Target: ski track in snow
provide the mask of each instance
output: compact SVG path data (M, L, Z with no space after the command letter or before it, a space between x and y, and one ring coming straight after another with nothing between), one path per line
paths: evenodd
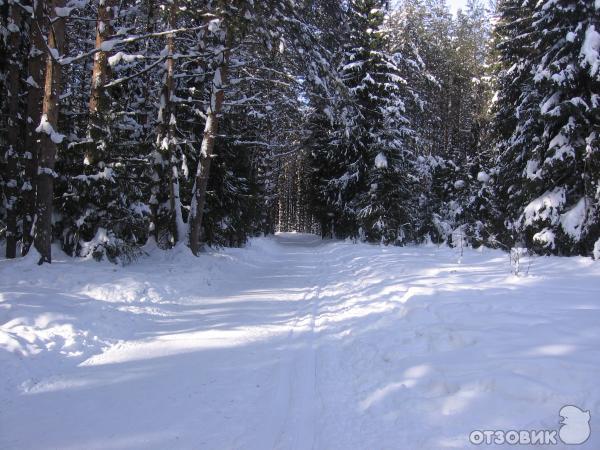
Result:
M600 387L600 264L587 258L533 258L527 275L511 276L508 255L495 250L465 251L433 247L385 247L322 240L311 235L281 234L271 238L253 239L247 248L211 251L195 259L183 247L167 252L148 247L149 256L128 267L58 257L51 266L37 267L32 258L0 262L0 449L188 449L309 450L477 448L468 443L469 432L476 429L558 429L558 410L569 403L591 411L592 437L580 449L600 449Z

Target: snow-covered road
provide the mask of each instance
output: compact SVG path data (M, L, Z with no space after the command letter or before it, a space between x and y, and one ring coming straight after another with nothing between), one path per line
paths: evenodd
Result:
M457 250L433 247L385 247L327 241L309 235L285 234L252 240L248 248L217 251L195 259L182 248L167 252L149 248L150 256L124 268L66 258L40 268L32 260L0 261L0 449L320 449L324 450L477 448L467 441L471 430L559 429L559 409L569 403L591 411L592 436L580 449L600 449L600 263L584 258L534 258L527 274L511 276L508 257L497 250L466 251L462 259Z

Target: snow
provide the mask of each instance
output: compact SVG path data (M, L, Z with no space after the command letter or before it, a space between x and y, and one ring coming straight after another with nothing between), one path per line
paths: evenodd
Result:
M585 66L590 66L590 73L592 76L596 76L600 68L600 33L597 32L594 25L590 25L587 29L580 53L580 58L583 59Z
M20 31L19 27L15 23L11 21L6 27L7 30L11 33L17 33Z
M40 88L40 87L35 81L32 77L33 76L28 76L25 82L28 85L35 88Z
M443 247L390 247L330 241L299 233L252 239L247 248L207 252L195 259L184 246L165 252L149 244L145 249L148 256L126 267L66 257L55 248L53 265L37 266L35 250L23 260L0 260L0 448L23 449L283 449L417 449L472 448L467 439L473 429L559 429L559 409L569 404L591 411L592 436L580 449L598 448L600 389L597 378L600 361L600 299L597 294L600 264L590 258L534 257L527 275L512 276L507 255L497 250L476 251L466 248L459 264L460 250Z
M214 75L213 80L213 84L218 88L220 88L221 87L223 83L222 82L221 67L218 67L215 72Z
M543 114L549 114L550 110L552 110L558 103L559 105L560 97L560 92L556 92L558 93L555 93L551 96L541 105L540 109L542 113Z
M541 231L533 235L533 241L539 243L545 248L554 249L555 245L555 233L551 229L545 228Z
M51 168L38 166L38 170L37 171L38 175L46 174L52 176L50 177L58 178L58 174L52 169Z
M525 226L529 226L539 221L548 221L552 224L556 224L559 220L558 211L564 204L566 200L565 193L565 189L562 187L557 187L552 190L546 192L541 196L535 199L526 206L520 220L523 221Z
M386 156L382 153L378 153L375 158L375 167L379 169L386 168L388 167L388 162Z
M121 63L129 63L134 62L138 60L144 59L144 55L134 54L127 54L123 52L118 52L108 58L108 64L112 67L114 67Z
M364 64L364 61L355 61L347 63L343 66L341 70L344 72L348 71L352 71L356 69L360 69Z
M565 157L570 158L575 158L575 151L571 144L571 139L568 137L576 127L575 117L571 116L559 132L550 142L548 147L548 151L553 154L549 157L545 159L544 164L551 165L554 161L559 160L563 161Z
M526 165L525 172L526 177L531 180L535 180L537 178L541 178L542 174L543 174L543 170L539 168L539 162L536 160L528 160Z
M490 175L483 171L480 171L477 176L477 180L482 183L488 183L490 179Z
M464 188L466 184L464 180L458 180L454 182L454 188L456 189L460 189Z
M92 254L94 251L99 250L99 247L103 247L110 246L113 240L113 238L109 232L105 228L99 227L94 237L89 242L85 242L82 246L80 253L85 256L93 255ZM81 227L85 221L85 216L80 218L77 222L77 226Z
M109 52L112 51L115 46L116 45L122 42L122 41L118 39L114 39L112 40L107 40L102 42L99 47L101 51L105 52Z
M60 144L64 140L65 136L55 131L53 127L50 123L46 114L43 114L41 118L40 123L35 131L38 133L44 133L48 135L52 141L52 142L56 144Z
M569 210L560 216L560 222L561 226L565 233L571 237L575 242L579 241L582 233L587 215L587 205L592 202L584 196Z
M55 12L57 17L69 17L71 13L75 8L73 7L55 7Z
M221 22L220 19L213 19L209 21L208 25L208 29L211 33L215 33L216 34L220 29Z
M73 177L75 179L86 182L88 185L91 181L106 180L112 182L115 180L114 175L114 170L108 167L104 167L101 171L91 175L84 175L84 174ZM89 161L87 161L85 165L89 165Z

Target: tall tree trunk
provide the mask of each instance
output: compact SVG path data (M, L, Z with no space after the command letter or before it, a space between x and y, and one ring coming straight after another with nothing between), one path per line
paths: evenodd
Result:
M6 185L6 205L7 217L6 240L6 258L16 258L16 247L18 235L17 224L17 204L18 150L20 146L19 104L21 60L19 53L21 40L21 11L19 6L13 2L10 5L9 22L7 27L10 34L8 38L8 45L9 67L7 84L8 92L8 112L7 131L8 149L6 153L7 166L6 171L7 180Z
M175 53L175 34L170 34L167 38L167 42L169 58L166 63L167 72L166 75L165 89L168 94L167 100L169 114L168 121L166 125L166 131L168 138L168 146L167 150L168 162L169 194L170 219L169 224L173 238L173 244L175 244L184 237L185 231L182 226L183 222L180 197L179 176L177 168L178 162L178 158L175 149L175 138L176 116L175 106L173 102L173 98L175 91L175 61L173 56ZM176 0L172 0L169 17L169 25L170 29L175 29L177 24L176 20L177 16L178 4Z
M47 0L47 9L49 13L50 24L48 33L47 44L50 50L46 57L46 68L43 99L42 116L39 126L36 130L40 132L40 146L36 210L37 219L35 225L35 246L41 257L39 264L46 262L51 263L52 220L53 206L56 144L62 142L62 136L56 132L58 122L59 104L59 98L61 90L61 65L55 58L63 55L65 42L65 19L56 15L56 8L63 8L66 0Z
M168 201L167 228L172 238L172 246L181 238L180 233L181 213L179 195L179 184L177 166L177 159L174 153L174 132L176 123L173 99L175 84L174 80L175 72L175 38L174 34L168 34L166 40L166 52L167 56L158 113L158 128L155 158L154 158L156 177L153 189L152 204L153 218L156 239L158 240L160 229L163 204ZM170 6L168 16L168 27L171 31L176 28L177 8L177 2L173 1ZM164 178L168 179L168 192L164 193L160 190L164 185Z
M218 129L220 115L224 99L224 92L223 88L226 83L231 37L226 23L222 23L223 30L221 32L223 47L219 56L219 61L212 80L210 104L206 116L206 120L199 158L190 211L189 224L189 242L192 253L198 255L200 248L200 233L202 225L203 213L206 200L206 192L215 140Z
M277 190L278 206L278 210L277 231L280 232L285 231L285 224L284 226L285 218L286 207L285 198L285 175L284 177L285 170L285 165L282 169L280 164L279 172L277 175Z
M39 137L35 131L40 122L41 116L42 86L44 82L44 41L42 30L43 5L41 0L34 0L30 30L30 39L31 43L28 60L28 76L26 128L24 153L25 161L25 181L23 191L23 239L22 254L26 255L32 243L32 231L35 215L36 186L38 165L39 143Z
M147 8L145 32L149 34L153 32L155 27L154 18L155 7L154 0L146 0L145 4ZM152 106L144 104L139 113L139 123L141 123L145 131L151 130L151 118L149 112ZM141 96L144 100L151 97L149 96L151 81L150 83L151 76L149 72L147 72L142 75L142 81ZM145 41L143 54L145 58L149 58L151 55L150 45L152 41L149 39Z
M98 51L94 56L92 74L89 108L88 138L90 142L86 145L85 160L86 164L92 165L101 164L105 156L106 146L106 119L108 112L108 99L104 88L110 76L110 67L108 63L108 55L106 51ZM99 0L96 25L95 49L102 49L103 45L113 33L112 23L116 0Z

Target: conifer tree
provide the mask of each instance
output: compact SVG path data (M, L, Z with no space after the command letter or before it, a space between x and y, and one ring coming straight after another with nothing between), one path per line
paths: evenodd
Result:
M522 5L508 1L500 6L503 21L498 29L505 37L499 46L504 68L499 77L499 93L495 124L499 139L500 164L498 168L500 185L507 194L503 206L510 243L516 242L541 252L550 252L562 254L591 253L598 232L597 197L597 133L598 113L595 90L598 83L598 35L596 31L599 13L592 2L562 1L550 3L531 3L526 10ZM511 115L511 103L517 105L515 119Z
M539 131L534 128L539 112L539 96L534 87L532 72L536 50L534 45L532 32L533 22L533 2L525 2L505 0L499 3L497 22L494 31L494 62L493 66L496 92L493 104L492 136L496 147L496 181L498 196L495 202L502 215L502 222L496 229L497 235L492 238L505 248L522 241L515 223L521 211L525 193L520 182L523 173L526 169L527 156Z
M600 230L598 220L598 177L600 115L598 95L600 84L600 12L593 1L564 0L536 4L534 17L536 32L535 46L539 53L539 59L534 67L534 82L540 98L539 134L528 157L523 185L531 196L518 221L529 243L563 254L590 253Z

